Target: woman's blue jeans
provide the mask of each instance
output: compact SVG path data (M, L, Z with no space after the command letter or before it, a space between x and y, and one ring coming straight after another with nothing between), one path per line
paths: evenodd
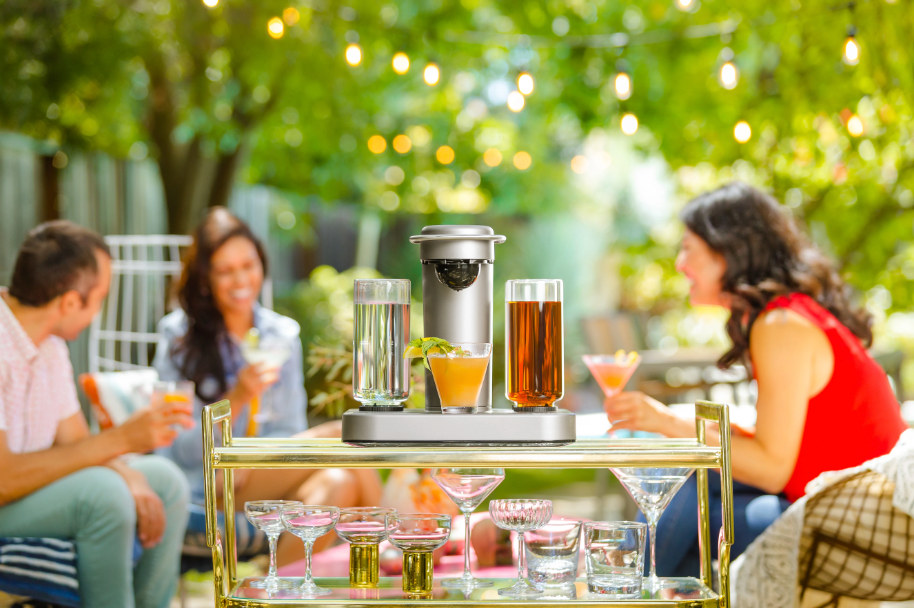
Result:
M693 473L670 503L659 521L657 533L657 572L660 577L698 577L700 572L700 558L698 538L697 476ZM731 549L731 561L740 555L756 537L762 533L791 504L782 496L769 495L757 488L734 481L733 486L734 533L734 543ZM720 475L714 471L709 471L710 535L713 559L717 559L717 540L722 521L721 506ZM650 564L649 548L645 563ZM644 521L643 515L639 514L638 521Z

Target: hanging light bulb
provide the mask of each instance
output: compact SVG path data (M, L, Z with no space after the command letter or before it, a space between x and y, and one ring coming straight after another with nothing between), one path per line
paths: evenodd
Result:
M508 96L507 100L507 104L510 110L514 112L520 112L523 108L525 104L525 100L524 95L517 91L512 91Z
M434 86L439 80L440 76L440 72L438 66L434 63L429 63L425 68L423 74L424 79L426 83L430 86Z
M526 72L522 72L518 77L517 83L518 85L518 89L524 96L529 95L533 92L534 88L534 80L531 74Z
M622 117L620 125L623 133L630 136L637 132L639 125L637 117L631 113L627 113Z
M856 28L852 26L849 26L847 32L847 37L845 40L843 50L843 59L846 64L851 65L855 65L859 62L860 50L859 44L855 38L856 32Z
M408 57L405 53L399 52L394 55L392 62L392 66L395 72L400 75L404 74L409 70L410 62Z
M284 34L284 25L282 20L277 17L273 17L268 22L268 32L271 37L275 39L281 38Z
M219 0L202 0L205 6L212 8L216 7L218 4Z
M627 72L618 72L614 79L614 88L617 98L621 100L626 100L631 96L632 90L632 83L631 78Z
M738 143L747 143L751 138L752 133L750 125L745 121L739 121L734 128L734 137Z
M361 63L362 57L362 53L360 48L358 44L350 44L345 51L345 58L348 64L352 66L357 66Z
M728 90L732 90L737 86L739 79L739 71L735 64L730 61L725 61L720 67L718 76L721 86Z

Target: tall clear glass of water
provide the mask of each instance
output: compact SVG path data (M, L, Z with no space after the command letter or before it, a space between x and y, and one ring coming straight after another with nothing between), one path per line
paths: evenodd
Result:
M404 354L409 338L410 301L411 284L408 279L356 279L354 285L353 395L360 402L362 411L398 411L403 409L402 403L409 397L410 386L409 361L404 359Z

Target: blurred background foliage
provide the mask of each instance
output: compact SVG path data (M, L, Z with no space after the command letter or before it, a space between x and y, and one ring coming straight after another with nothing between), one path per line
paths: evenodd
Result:
M911 238L914 219L913 12L910 0L803 1L641 0L617 4L606 0L261 0L5 0L0 6L0 127L54 143L62 150L94 150L159 164L172 232L186 232L207 205L224 204L234 184L264 184L288 193L273 229L290 241L313 242L315 209L350 204L387 234L372 270L317 271L281 304L305 325L306 340L332 349L345 338L351 278L373 272L419 280L415 254L405 237L432 223L489 223L510 238L499 251L496 285L513 276L553 276L570 282L570 319L617 308L651 316L645 333L648 347L723 344L719 313L686 309L687 286L672 265L681 230L675 213L692 195L737 178L771 191L834 260L876 318L879 347L914 350L914 249ZM346 372L327 351L313 350L315 394L337 403ZM518 113L506 106L522 72L533 75L534 87ZM587 348L578 328L569 324L571 354ZM401 76L391 66L397 52L408 54L411 67ZM848 33L854 33L860 61L843 58ZM614 90L619 72L630 75L630 97ZM441 79L431 86L422 79L427 64L437 65ZM638 130L626 134L620 126L626 113L638 118ZM722 83L722 68L728 61L737 69L735 81ZM351 44L360 50L357 66L344 59ZM742 120L750 130L736 138L736 125ZM576 363L571 372L587 376Z

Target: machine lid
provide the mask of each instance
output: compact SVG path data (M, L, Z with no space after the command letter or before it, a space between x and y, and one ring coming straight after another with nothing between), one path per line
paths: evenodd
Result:
M423 227L420 235L410 236L410 243L418 244L439 241L452 241L456 240L475 241L488 241L496 244L505 243L506 237L502 235L496 235L491 227L478 225L435 225Z

